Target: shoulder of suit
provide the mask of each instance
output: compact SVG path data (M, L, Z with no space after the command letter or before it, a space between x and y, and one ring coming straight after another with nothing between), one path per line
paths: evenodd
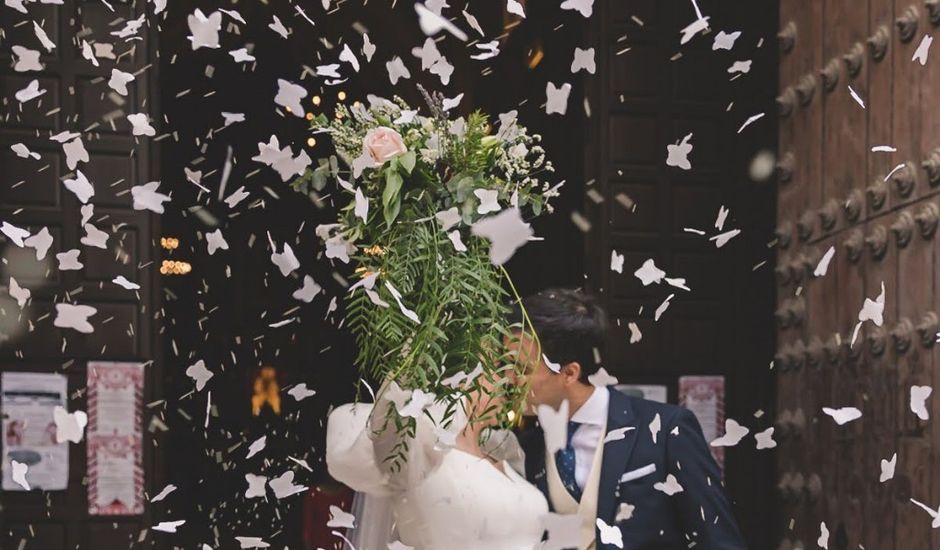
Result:
M683 412L688 410L679 406L627 395L611 388L611 393L616 392L622 398L628 400L631 404L636 415L642 420L652 421L658 413L663 426L671 425L678 417Z

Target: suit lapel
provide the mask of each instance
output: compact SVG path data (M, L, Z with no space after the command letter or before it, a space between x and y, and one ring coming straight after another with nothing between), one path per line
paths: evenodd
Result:
M639 427L635 425L636 417L629 397L618 391L610 389L610 398L608 411L607 432L626 427L632 427L637 428L624 432L624 438L606 443L604 448L598 494L597 517L608 523L612 523L616 510L616 493L620 478L627 468L628 463L638 438Z
M545 447L543 429L536 423L520 435L520 442L525 453L526 478L532 483L544 494L549 506L550 511L555 512L549 494L545 457L546 452Z

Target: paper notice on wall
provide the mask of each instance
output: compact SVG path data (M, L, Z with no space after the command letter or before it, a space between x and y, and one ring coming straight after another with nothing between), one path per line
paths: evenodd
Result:
M67 377L58 374L15 372L3 372L0 381L2 385L2 414L3 444L2 487L4 491L25 491L24 487L12 480L12 461L27 465L25 478L31 490L53 491L66 489L68 485L69 449L68 442L56 443L56 427L52 410L57 406L67 407Z
M724 429L725 413L725 380L723 376L681 376L679 380L679 404L685 407L693 412L701 425L705 439L710 442L722 435ZM710 447L711 451L720 468L724 473L724 447Z
M103 362L89 362L87 379L89 420L87 436L88 490L88 507L90 515L133 515L142 514L144 510L142 452L142 411L144 367L137 363Z

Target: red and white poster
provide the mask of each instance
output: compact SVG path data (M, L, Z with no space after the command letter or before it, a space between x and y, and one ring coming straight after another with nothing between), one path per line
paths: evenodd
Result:
M709 443L719 437L724 432L725 412L725 380L723 376L681 376L679 380L678 396L680 405L692 411L701 425L705 439ZM724 447L710 447L711 451L720 468L724 473Z
M117 362L89 362L87 378L89 423L87 433L88 493L88 508L91 515L135 515L144 513L144 485L142 461L142 411L144 368L142 364Z

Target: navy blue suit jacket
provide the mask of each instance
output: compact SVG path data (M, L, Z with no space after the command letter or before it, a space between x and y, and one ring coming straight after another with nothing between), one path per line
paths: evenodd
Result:
M608 525L620 527L624 550L687 549L694 543L695 550L745 550L746 545L739 531L729 502L721 485L720 471L710 452L700 426L693 413L683 408L628 396L611 388L607 432L624 427L636 428L625 432L624 438L604 444L597 508L597 517ZM537 424L518 435L525 454L526 477L541 490L550 501L546 479L544 434ZM683 490L670 496L654 487L655 483L664 482L671 473ZM624 473L647 467L655 464L655 473L621 483ZM615 521L622 504L634 506L631 518ZM649 426L659 413L661 427L654 444ZM602 544L599 529L596 534L597 550L616 550L614 545ZM671 434L677 427L678 435Z

